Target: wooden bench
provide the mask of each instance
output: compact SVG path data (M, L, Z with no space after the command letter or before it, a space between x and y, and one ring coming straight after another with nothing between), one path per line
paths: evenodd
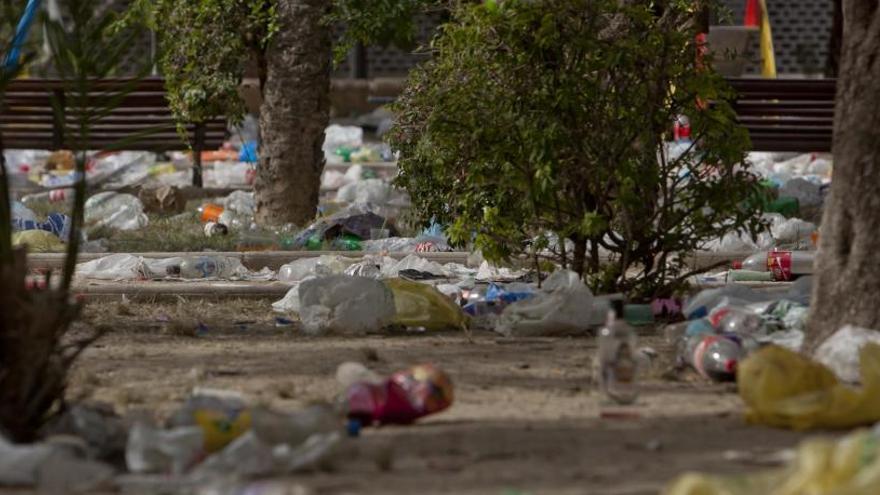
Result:
M738 95L733 105L740 123L749 131L753 151L788 152L831 152L832 141L836 83L835 79L780 79L728 78L729 82Z
M168 104L163 79L149 78L134 82L124 79L99 80L91 82L87 103L77 101L79 96L68 91L70 84L61 80L39 79L17 79L7 87L0 106L0 142L6 149L73 149L83 142L78 123L79 113L92 102L99 107L115 98L119 100L114 108L96 120L90 128L88 138L88 149L101 150L117 147L125 139L122 149L155 152L193 150L193 186L202 187L201 150L220 148L227 134L226 118L219 117L204 123L187 126L187 140L182 139ZM56 117L55 104L64 108L64 123Z

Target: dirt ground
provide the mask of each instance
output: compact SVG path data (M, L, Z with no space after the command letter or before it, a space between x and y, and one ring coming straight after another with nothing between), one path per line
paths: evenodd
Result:
M326 494L400 494L433 493L519 495L558 494L656 494L673 477L688 470L733 473L762 469L774 452L794 446L803 434L747 425L742 418L742 403L731 386L707 384L695 379L671 380L662 378L663 359L645 382L640 400L621 418L602 413L621 409L605 406L592 381L590 365L596 342L590 338L503 338L488 332L477 332L472 342L456 333L352 337L304 337L293 327L276 327L268 302L224 302L182 301L176 305L103 303L87 306L83 325L104 325L110 332L83 356L73 375L69 396L111 402L120 413L144 408L164 417L196 386L238 390L253 400L283 410L330 398L337 392L334 376L337 365L348 360L362 361L382 374L423 361L435 363L451 374L455 384L455 402L449 410L410 426L373 429L351 443L349 455L336 461L333 471L299 475L286 481L307 487L291 493ZM643 338L663 356L672 352L659 337ZM380 469L378 461L391 449L392 468Z

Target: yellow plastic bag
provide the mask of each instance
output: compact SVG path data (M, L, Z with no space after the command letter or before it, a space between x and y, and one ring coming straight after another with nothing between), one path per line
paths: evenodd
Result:
M409 327L423 327L430 330L453 329L463 329L467 327L467 315L449 298L432 286L416 282L395 278L384 282L393 293L396 311L393 323Z
M205 450L210 453L217 452L251 428L251 414L249 410L242 411L234 417L230 417L226 412L208 409L196 409L193 413L194 422L203 430Z
M57 236L50 232L42 230L26 230L12 233L12 244L15 246L26 244L30 253L63 252L66 250L66 246Z
M667 495L816 495L874 495L880 492L880 440L875 433L862 430L851 434L837 441L825 439L810 439L801 443L796 452L796 457L787 467L743 476L720 477L691 473L686 474L673 481L663 493Z
M740 395L748 407L746 418L750 422L795 429L828 428L846 428L872 424L880 420L880 345L866 344L860 351L862 387L858 389L842 384L828 368L804 356L777 346L768 346L756 352L740 365L737 378Z

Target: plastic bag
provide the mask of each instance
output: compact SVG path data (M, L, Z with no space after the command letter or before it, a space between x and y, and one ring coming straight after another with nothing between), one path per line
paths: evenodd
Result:
M428 260L416 255L412 254L405 257L398 262L392 265L385 265L382 269L382 275L389 278L397 277L402 270L416 270L438 276L444 276L445 272L443 267L437 263Z
M204 441L202 430L197 427L181 427L166 431L138 422L130 430L125 455L127 467L130 471L136 473L163 473L182 474L202 456Z
M495 325L495 331L507 336L542 336L583 331L605 322L606 311L594 307L594 296L576 273L566 270L559 270L550 275L539 292L530 298L513 303L505 307Z
M432 286L411 281L396 278L384 281L393 293L396 312L392 323L408 327L422 327L430 330L453 329L463 329L467 327L467 317L458 305L449 298Z
M68 248L57 236L50 232L43 230L25 230L27 231L15 232L12 233L12 246L28 245L28 251L32 253L40 253L63 252Z
M693 473L684 474L675 480L663 491L663 495L800 495L808 494L825 495L873 495L880 492L880 457L877 450L878 434L862 430L852 433L838 440L822 439L808 439L801 443L795 454L795 458L784 468L737 476L715 476Z
M830 369L804 356L777 346L768 346L759 350L739 365L737 379L740 395L748 407L746 418L750 422L801 430L815 428L847 428L874 423L880 420L880 345L869 343L860 350L862 389L857 389L841 384Z
M334 275L326 277L303 281L299 287L300 315L304 331L310 334L317 334L327 332L336 332L355 334L379 330L391 322L395 314L395 305L393 296L390 290L380 282L369 278Z
M345 146L353 148L363 145L363 128L355 126L343 126L334 124L329 126L325 130L325 139L322 148L324 152L325 158L328 163L340 163L343 161L341 157L335 154L336 149Z
M869 341L880 345L880 332L850 325L846 325L830 336L816 349L815 356L816 360L831 369L840 380L851 383L857 383L860 377L859 366L860 351Z
M143 210L143 205L139 199L132 195L113 192L103 192L90 197L85 204L85 225L90 228L108 227L123 230L135 230L145 227L148 223L148 219Z

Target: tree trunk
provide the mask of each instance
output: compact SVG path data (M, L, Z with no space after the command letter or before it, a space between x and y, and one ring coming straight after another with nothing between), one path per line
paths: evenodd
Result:
M332 3L325 0L278 0L276 8L280 27L267 50L268 63L260 121L261 134L260 161L255 181L256 221L265 225L280 225L288 223L304 226L314 219L319 197L320 178L324 161L322 149L325 129L329 120L329 92L332 48L330 29L321 22Z
M877 191L880 180L880 0L843 0L844 28L842 56L837 92L834 133L834 166L831 195L826 202L822 226L810 318L808 326L807 347L811 350L846 323L880 330L880 304L876 301L880 294L880 196Z

